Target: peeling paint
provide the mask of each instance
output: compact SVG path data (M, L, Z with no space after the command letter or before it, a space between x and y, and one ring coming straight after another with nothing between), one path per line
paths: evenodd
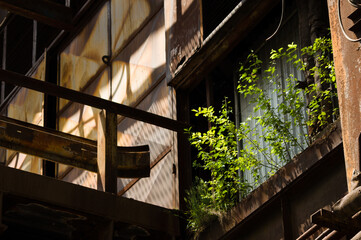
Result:
M360 120L361 116L361 98L359 82L360 82L361 62L359 47L359 43L348 42L341 31L338 19L336 0L328 0L330 21L331 30L334 53L337 87L339 101L342 130L346 170L349 189L352 176L353 169L360 169L360 161L358 157L358 148L355 148L358 144L357 140L361 130ZM352 22L346 17L356 10L346 1L341 2L342 20L345 26L346 32Z

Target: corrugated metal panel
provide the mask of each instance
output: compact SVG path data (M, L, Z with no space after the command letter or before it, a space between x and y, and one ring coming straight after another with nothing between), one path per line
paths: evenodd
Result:
M145 27L119 55L114 61L112 65L113 69L112 90L113 101L129 105L134 104L138 98L144 94L165 72L165 50L164 27L164 16L163 11L160 11Z
M162 8L154 17L118 56L113 63L113 101L129 105L133 105L141 100L137 108L158 114L166 117L175 118L175 103L173 91L168 87L165 79L147 96L142 100L144 94L145 94L165 75L165 43L164 12ZM123 196L130 197L139 200L165 207L174 208L178 207L178 192L177 179L173 173L173 164L176 164L177 156L174 146L175 133L162 128L129 119L124 119L118 126L118 146L133 146L137 145L148 144L150 148L151 160L151 166L163 154L166 149L170 148L174 149L170 152L152 168L150 177L142 179L136 182ZM118 179L118 190L122 190L132 179Z
M118 145L124 146L128 146L146 144L150 144L151 164L169 147L173 150L152 169L150 178L140 179L131 189L127 191L125 195L139 200L167 207L177 207L176 198L173 193L178 190L175 177L172 172L173 164L176 164L177 159L177 155L175 147L175 141L176 135L171 131L148 124L128 119L124 119L118 126ZM174 96L172 91L167 86L165 78L160 85L146 98L142 101L138 108L164 116L172 118L175 118ZM120 190L130 182L130 179L118 179L118 190ZM157 192L162 192L162 194L157 194Z
M170 145L172 144L172 140L173 132L169 130L145 123L139 121L135 121L130 119L124 119L118 126L118 146L132 146L136 145L149 144L150 146L151 161L153 160ZM145 99L140 104L137 108L168 117L172 117L172 113L171 102L172 100L165 80L163 80L161 84Z
M80 169L75 168L71 170L62 180L86 187L97 189L97 173L87 171Z
M69 88L76 90L80 90L85 87L94 76L102 70L105 66L102 60L103 55L108 55L108 39L107 16L107 3L93 18L80 33L60 55L60 85ZM68 101L61 99L60 98L59 109L62 109Z
M112 55L117 55L111 64L112 76L111 81L107 76L108 71L103 72L101 76L91 83L91 79L97 71L103 67L102 63L82 57L82 44L88 45L84 48L99 48L95 41L82 43L85 35L76 38L61 56L61 85L86 92L92 95L108 98L110 89L113 101L131 106L167 117L175 118L175 106L174 92L167 85L165 77L165 37L163 1L128 1L111 1L113 51L122 50ZM151 161L154 166L151 172L151 177L139 180L126 192L129 196L139 200L150 202L165 207L178 207L177 180L173 172L173 164L176 164L177 156L174 142L177 136L173 132L162 128L118 116L120 122L118 126L118 146L135 146L145 144L150 146ZM59 130L91 139L97 140L96 119L99 111L76 103L67 106L59 115ZM59 175L63 176L63 180L93 188L97 187L97 174L78 169L71 169L65 166L59 166ZM118 179L118 190L123 189L132 179ZM91 28L96 26L92 23L86 27L87 31L96 34L101 34ZM86 62L79 70L75 65L82 61ZM173 149L162 158L167 150ZM104 14L99 13L97 19ZM107 34L103 40L107 41ZM107 28L105 22L103 27ZM86 69L90 72L84 73Z
M174 187L174 181L175 175L172 173L173 169L173 155L174 154L170 153L152 169L150 178L144 179L139 180L131 189L126 192L123 196L145 202L168 208L176 208L175 201L177 197L176 189L178 189Z
M113 53L115 53L122 49L127 43L137 32L140 29L147 23L149 18L162 8L163 2L162 0L121 0L123 1L115 0L111 0L112 30L112 49Z
M9 104L7 111L7 116L12 118L42 126L43 124L43 94L35 91L22 88L16 95ZM8 150L7 153L10 162L9 166L19 168L26 171L31 171L31 172L40 174L42 170L41 159L29 155L18 153ZM45 80L45 60L43 60L38 67L31 76L39 80Z

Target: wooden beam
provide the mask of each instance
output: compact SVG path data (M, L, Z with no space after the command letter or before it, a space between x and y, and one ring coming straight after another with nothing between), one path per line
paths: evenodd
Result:
M5 193L4 197L16 197L24 203L30 203L39 202L54 207L67 210L74 213L85 213L118 223L124 223L131 224L152 230L168 233L170 237L175 236L179 236L179 218L168 209L127 198L121 197L116 197L112 194L102 192L55 179L42 176L3 166L0 165L0 192Z
M2 223L3 219L2 221L3 217L3 194L4 196L3 192L0 192L0 237L4 231L5 233L5 231L7 228L7 226L3 224Z
M124 105L87 94L73 90L50 83L31 78L20 74L5 70L0 70L0 79L5 82L30 89L57 97L62 98L100 109L102 109L130 118L155 125L161 127L171 130L183 133L187 125L178 121L141 110Z
M109 112L104 110L99 113L98 120L98 146L97 161L102 188L104 191L116 194L117 192L117 187L116 162L117 135L117 119L116 114Z
M63 5L59 4L46 0L0 0L0 7L8 10L9 11L27 18L30 18L51 26L67 30L72 30L72 22L73 14L72 9Z
M0 146L17 151L36 156L59 163L64 164L94 172L98 172L97 161L97 142L50 129L23 122L5 117L0 116ZM129 178L138 177L149 177L150 173L150 155L148 146L140 146L138 147L117 147L116 151L116 166L117 176Z

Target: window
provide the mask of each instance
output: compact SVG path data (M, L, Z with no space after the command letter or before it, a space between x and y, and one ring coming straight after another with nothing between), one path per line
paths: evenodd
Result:
M266 73L262 72L268 67L267 65L269 61L270 53L272 49L287 48L288 44L293 43L298 44L299 40L298 31L294 31L294 29L298 29L298 19L296 14L293 15L282 27L275 37L269 41L256 52L257 55L263 63L261 67L261 76ZM271 99L271 107L276 108L284 99L275 93L275 88L285 89L287 83L286 79L291 75L300 80L304 80L303 73L286 60L283 59L276 62L276 84L266 81L260 77L260 79L265 81L259 83L258 87L262 89L265 93L265 95ZM291 147L288 143L284 145L290 155L286 157L290 159L307 147L307 142L305 136L308 130L305 123L302 125L298 125L294 123L289 115L279 117L283 120L291 120L292 124L289 130L292 135L297 138L300 145ZM248 96L245 98L241 96L240 101L241 122L246 121L250 115L259 116L265 113L261 109L254 113L253 110L256 104L250 104L250 97ZM262 136L264 135L263 128L255 119L250 122L250 128L255 130L256 135L249 134L249 138L252 140L257 140L260 144L260 148L265 148L267 153L271 152L269 145ZM259 172L260 178L258 184L264 182L269 176L268 172L271 172L270 163L267 163L266 155L258 151L255 156L265 164L259 168ZM244 179L252 184L254 180L249 170L244 173ZM277 167L281 167L286 163L275 156L272 160ZM306 120L306 108L301 112ZM300 57L300 50L298 50L298 54Z

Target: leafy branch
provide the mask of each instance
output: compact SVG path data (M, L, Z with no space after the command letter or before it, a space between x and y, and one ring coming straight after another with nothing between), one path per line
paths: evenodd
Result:
M193 109L195 116L206 118L211 126L207 132L195 132L190 128L186 130L191 145L198 150L197 160L194 161L193 166L201 168L210 172L211 180L196 179L193 187L187 193L186 200L189 209L186 213L188 217L188 227L195 232L202 231L207 223L234 206L240 197L244 197L262 182L262 177L268 177L275 173L279 168L291 160L293 156L307 147L311 141L307 132L310 131L313 135L321 130L333 120L338 118L337 98L335 74L332 56L331 40L327 38L318 38L312 46L301 49L301 56L312 56L315 60L316 64L312 67L302 61L298 54L299 50L295 44L289 44L286 49L271 50L269 61L263 63L255 53L251 52L244 63L240 65L239 74L238 90L244 100L253 107L252 113L237 127L230 117L233 113L228 100L224 100L221 109L217 115L213 107ZM281 62L287 62L299 70L307 71L314 81L301 88L300 86L305 82L291 74L285 77L279 67ZM297 136L290 130L296 126L301 130ZM241 179L239 172L248 173L248 177ZM261 168L267 169L267 176L262 176ZM276 106L272 102L272 98L277 98L279 102ZM238 151L237 146L241 141L243 148ZM270 95L268 90L272 90Z

